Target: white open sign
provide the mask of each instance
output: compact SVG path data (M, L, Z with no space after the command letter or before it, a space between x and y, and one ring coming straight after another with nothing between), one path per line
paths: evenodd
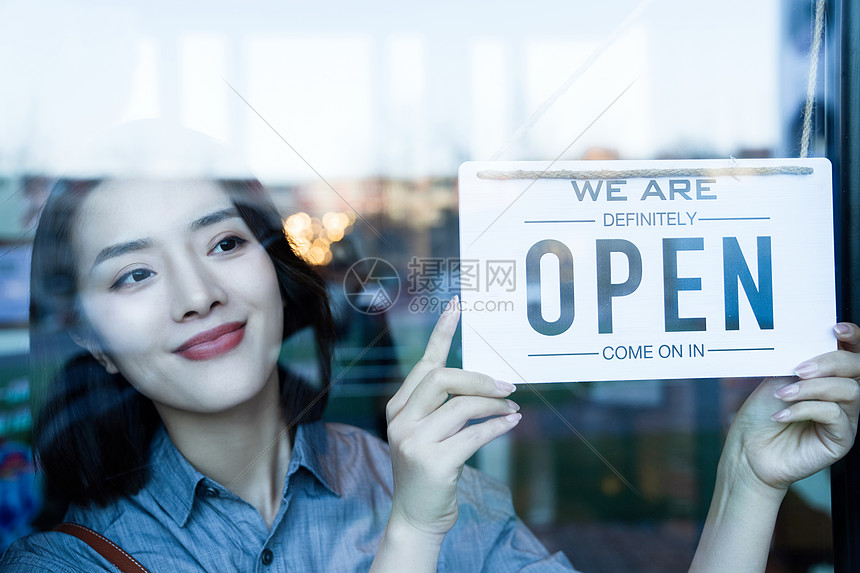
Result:
M459 171L461 264L460 288L463 307L463 367L514 382L535 382L730 377L789 374L800 360L834 349L835 304L831 166L826 159L761 159L753 160L505 162L468 162Z

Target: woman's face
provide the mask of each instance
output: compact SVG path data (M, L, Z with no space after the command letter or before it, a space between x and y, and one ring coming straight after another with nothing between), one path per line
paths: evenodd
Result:
M159 406L195 413L214 413L228 410L258 395L267 384L277 385L277 361L283 329L283 307L273 263L222 189L212 182L115 181L102 184L88 194L81 206L72 241L78 272L79 305L99 342L83 341L111 372L119 371L131 384Z

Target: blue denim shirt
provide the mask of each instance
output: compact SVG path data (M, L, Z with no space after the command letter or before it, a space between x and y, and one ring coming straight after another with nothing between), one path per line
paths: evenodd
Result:
M97 530L133 556L152 572L329 572L368 571L389 517L392 495L392 473L388 445L360 429L346 425L315 423L298 426L283 493L283 502L270 529L255 508L194 469L172 443L163 428L155 437L152 450L152 472L149 482L139 493L116 501L106 508L73 506L65 519ZM443 542L438 570L456 572L573 571L564 554L551 555L515 516L508 488L467 467L462 474L459 487L460 517ZM117 571L87 545L66 533L50 532L33 534L14 543L0 561L0 570L12 572L52 571L63 572Z

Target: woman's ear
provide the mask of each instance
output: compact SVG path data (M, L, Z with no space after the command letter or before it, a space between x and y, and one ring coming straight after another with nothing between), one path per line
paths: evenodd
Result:
M71 332L70 336L77 345L86 350L104 367L109 374L117 374L119 371L112 359L105 353L94 339L91 333L87 334L82 334L78 332Z

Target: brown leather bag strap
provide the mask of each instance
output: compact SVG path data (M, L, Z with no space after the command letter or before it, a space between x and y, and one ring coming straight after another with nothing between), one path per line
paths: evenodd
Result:
M85 542L106 559L114 565L123 573L149 573L147 569L122 549L104 536L82 525L69 522L65 522L56 526L53 530L71 535Z

